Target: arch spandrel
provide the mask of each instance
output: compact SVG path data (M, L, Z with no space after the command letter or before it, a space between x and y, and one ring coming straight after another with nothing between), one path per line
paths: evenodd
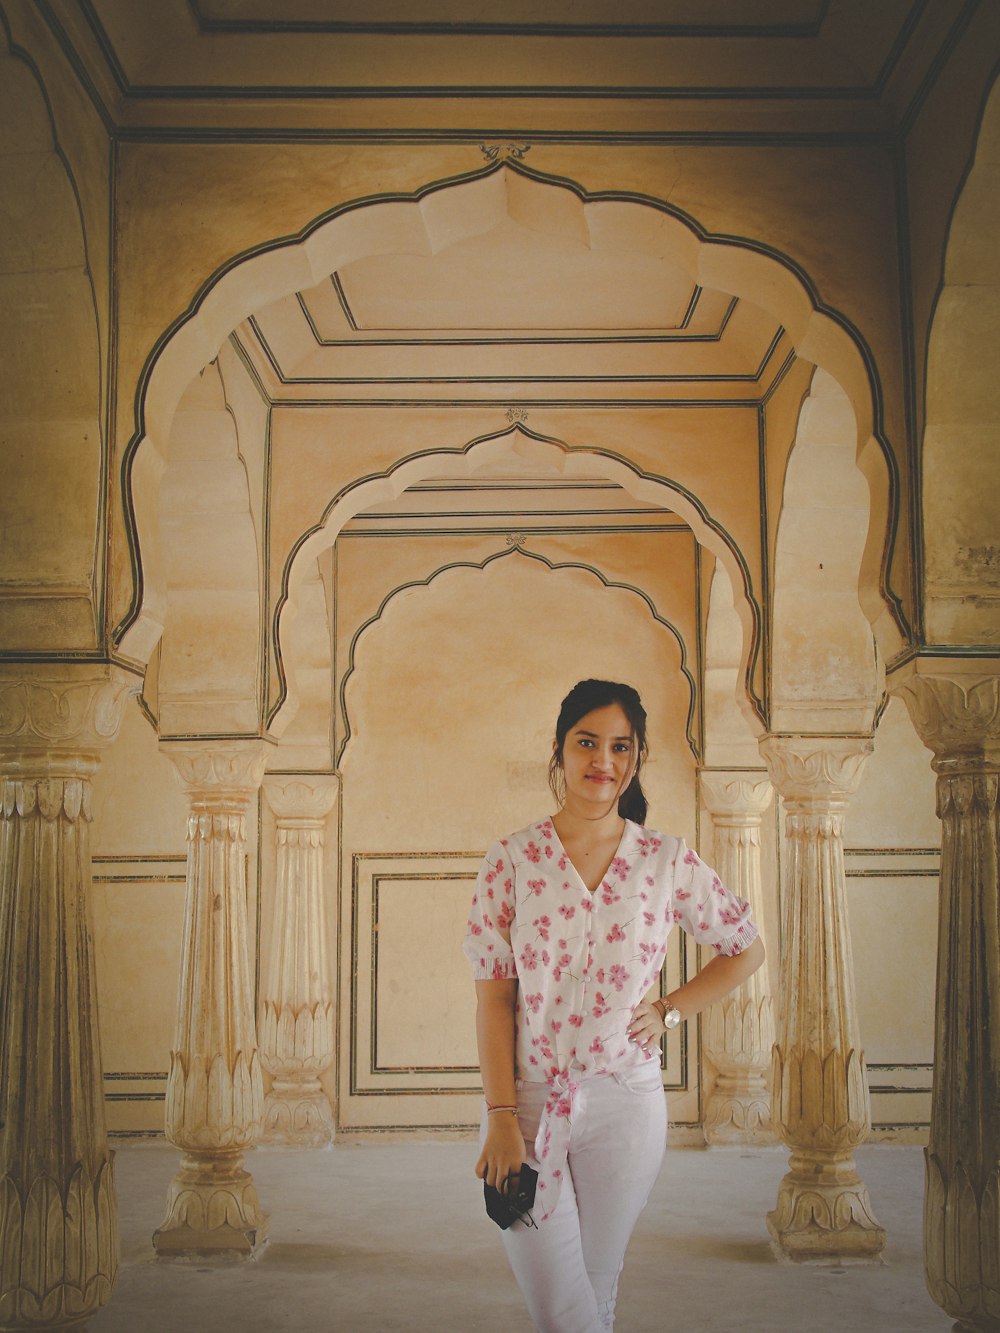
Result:
M0 429L6 465L0 496L0 583L6 585L0 601L0 637L5 649L54 655L98 650L102 639L103 455L103 369L98 317L78 197L35 74L24 61L2 53L0 60L0 287L0 308L9 313L0 330Z
M923 548L925 584L925 632L928 645L997 652L997 614L1000 609L1000 545L997 496L1000 492L1000 416L996 388L997 345L1000 340L1000 253L996 220L1000 212L1000 81L994 86L986 107L974 166L962 191L952 219L945 265L945 283L938 298L931 329L927 367L926 418L923 446Z

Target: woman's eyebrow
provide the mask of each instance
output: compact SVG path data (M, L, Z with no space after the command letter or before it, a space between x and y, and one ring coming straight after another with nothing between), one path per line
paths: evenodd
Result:
M576 728L572 733L576 735L598 739L597 733L581 728ZM622 735L611 738L615 741L626 741L631 743L633 739L632 735Z

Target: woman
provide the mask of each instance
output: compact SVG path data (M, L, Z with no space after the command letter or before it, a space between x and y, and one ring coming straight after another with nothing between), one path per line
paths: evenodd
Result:
M532 1226L520 1221L502 1233L511 1266L540 1333L594 1333L613 1328L617 1283L629 1237L658 1173L665 1147L666 1113L658 1048L664 1033L728 993L759 968L765 956L746 903L732 895L682 840L644 828L647 805L639 777L646 752L646 716L637 692L627 685L587 679L569 691L559 715L549 773L559 812L493 845L479 875L464 948L473 966L477 995L477 1034L484 1093L483 1142L475 1173L503 1192L527 1161L539 1171ZM664 998L655 998L670 931L677 922L717 954L693 979Z

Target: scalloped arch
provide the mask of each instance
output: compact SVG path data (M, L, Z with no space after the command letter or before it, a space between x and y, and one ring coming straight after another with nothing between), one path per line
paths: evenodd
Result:
M506 550L496 552L479 561L451 561L432 571L427 577L410 581L391 590L382 600L376 612L357 628L350 642L348 665L338 690L341 712L345 725L345 734L335 756L335 768L341 768L346 751L353 735L347 703L347 690L355 669L357 647L369 629L379 622L389 606L401 593L417 588L428 588L442 576L460 569L482 571L494 563L517 555L543 565L550 571L578 570L592 575L606 588L631 593L645 603L652 619L672 634L678 646L680 657L680 669L688 684L689 703L685 727L686 738L696 760L700 760L700 744L692 732L697 702L697 685L688 663L687 648L683 637L673 623L659 613L650 597L640 589L626 583L610 579L597 567L580 561L554 561L539 553L513 546Z
M192 303L164 333L148 357L135 397L136 429L122 457L122 487L134 582L132 602L112 636L122 654L145 663L164 627L166 573L156 540L156 493L172 416L187 384L215 355L230 331L261 305L313 284L339 266L359 257L391 253L431 254L463 237L477 235L503 217L515 216L533 227L555 229L597 248L629 246L649 255L667 255L700 286L716 287L761 306L787 330L800 354L828 371L843 386L852 403L857 424L857 459L871 491L873 521L865 548L860 593L865 613L886 639L890 652L901 643L902 612L887 585L898 493L894 458L882 435L880 385L871 354L860 335L839 313L824 306L807 275L786 256L751 238L708 234L696 221L666 201L630 192L588 192L574 182L535 171L520 162L499 162L470 173L429 184L409 194L360 198L334 208L294 235L277 238L235 258L206 281ZM399 466L412 481L428 474L410 458Z
M694 494L676 480L644 472L619 455L592 447L573 446L545 437L518 424L502 432L480 437L454 450L425 451L409 456L384 473L364 478L343 489L329 505L320 523L301 537L286 561L281 596L274 616L274 636L282 693L268 720L271 733L280 737L296 706L294 671L287 671L280 648L295 614L297 585L322 552L332 546L345 522L364 509L393 500L416 481L448 471L471 474L486 465L515 457L565 477L612 480L637 499L649 501L676 512L691 528L697 540L714 554L725 569L734 587L743 593L735 598L743 632L743 674L747 683L747 717L756 733L764 729L763 704L749 684L761 647L762 617L747 563L737 543Z

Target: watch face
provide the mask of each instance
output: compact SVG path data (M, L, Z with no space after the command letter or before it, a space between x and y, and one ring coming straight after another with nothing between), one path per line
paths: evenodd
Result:
M678 1027L681 1021L681 1016L679 1011L674 1008L669 1008L664 1015L664 1025L666 1029L672 1030Z

